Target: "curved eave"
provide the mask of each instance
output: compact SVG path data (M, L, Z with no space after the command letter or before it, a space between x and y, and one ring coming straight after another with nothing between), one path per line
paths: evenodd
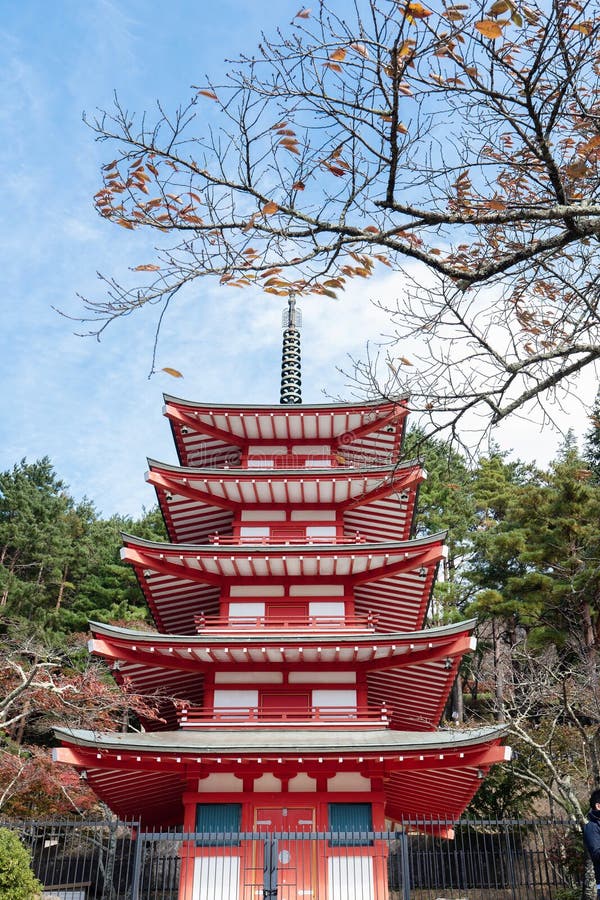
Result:
M415 540L352 544L302 544L298 545L270 544L217 545L213 544L177 544L152 542L123 533L124 546L120 555L137 569L149 569L156 572L198 582L220 583L224 578L243 582L251 578L253 584L260 584L263 577L269 584L274 577L344 579L355 585L402 572L411 572L416 569L432 571L444 555L443 544L446 536L445 532Z
M368 758L382 754L387 755L392 764L406 762L396 754L432 754L427 761L435 768L435 756L444 751L460 753L470 750L478 750L498 743L506 733L506 727L493 727L474 729L467 731L452 730L432 732L404 732L388 730L362 732L358 730L349 731L327 730L302 732L245 728L239 731L223 732L216 729L190 730L179 730L171 732L130 733L101 732L56 727L53 732L63 744L97 752L143 754L149 756L165 754L164 764L176 766L184 761L194 763L199 754L212 758L229 755L237 757L242 754L255 763L257 754L265 755L283 753L293 756L298 753L331 755L338 758L340 754ZM504 747L497 762L506 757Z
M369 672L436 662L440 664L438 668L453 670L464 654L476 648L472 635L475 619L460 624L411 633L355 635L338 634L302 635L269 634L264 632L257 637L230 632L223 636L175 636L137 632L90 623L94 637L90 644L90 651L109 660L128 663L143 674L143 666L192 672L208 671L218 664L220 669L231 668L237 670L286 665L336 669L346 666L359 666Z
M361 505L378 497L415 487L426 475L417 461L399 465L363 468L339 467L280 469L217 469L173 466L149 459L149 469L145 479L154 486L161 500L161 494L172 494L171 502L179 497L193 499L233 510L259 504L273 508L303 505L319 506L328 505L342 510L348 505Z

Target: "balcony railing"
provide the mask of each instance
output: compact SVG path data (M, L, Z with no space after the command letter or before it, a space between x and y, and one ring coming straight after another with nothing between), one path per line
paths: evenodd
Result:
M287 545L292 544L301 545L324 544L329 545L344 544L365 543L366 539L360 532L345 533L341 535L307 535L305 529L272 529L269 535L242 535L238 536L214 534L208 535L209 542L215 545L223 545L227 546L236 545Z
M270 616L258 615L236 616L206 616L201 614L194 617L195 624L197 631L213 629L234 629L239 632L254 630L259 626L261 630L268 629L296 632L307 630L329 632L337 632L341 630L361 632L366 631L374 631L379 617L374 614L334 616L313 615L299 616Z
M292 710L285 708L264 709L257 707L216 707L209 709L202 707L188 707L180 709L177 714L179 723L182 728L212 727L217 726L231 727L256 726L305 728L326 727L336 727L345 728L355 726L389 727L390 711L388 707L333 707L313 706L303 710Z
M285 469L300 468L304 467L309 468L328 468L345 464L345 458L340 454L264 454L249 455L247 464L248 468L268 468Z

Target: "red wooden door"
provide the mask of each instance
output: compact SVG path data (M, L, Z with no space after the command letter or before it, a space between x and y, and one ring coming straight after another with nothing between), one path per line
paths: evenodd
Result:
M277 900L317 900L316 842L292 837L289 839L277 838ZM312 833L315 829L313 808L268 807L256 809L255 827L257 831L285 834Z

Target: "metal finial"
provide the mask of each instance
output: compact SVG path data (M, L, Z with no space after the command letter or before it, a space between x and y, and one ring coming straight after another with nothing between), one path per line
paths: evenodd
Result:
M288 299L288 307L282 313L283 339L280 404L301 404L301 374L300 329L302 322L301 310L296 307L295 295L291 293Z

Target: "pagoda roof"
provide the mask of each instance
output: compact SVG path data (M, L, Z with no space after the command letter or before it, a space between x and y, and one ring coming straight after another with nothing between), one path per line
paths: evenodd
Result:
M397 465L352 467L235 469L173 466L150 459L146 479L154 486L172 541L203 540L210 534L231 532L234 512L265 506L270 510L305 507L328 507L346 513L367 532L377 528L377 539L406 538L411 527L416 487L427 475L417 461L406 461ZM387 511L377 502L388 500Z
M408 412L406 394L389 400L348 404L344 403L287 405L229 405L198 403L165 395L164 413L170 420L180 461L183 465L206 464L210 458L217 465L236 458L234 451L250 444L275 443L309 444L317 442L329 442L332 447L340 447L363 456L396 456L402 436L403 422Z
M435 751L472 748L493 740L500 740L506 732L506 726L492 726L466 730L452 729L431 732L410 732L385 729L363 733L357 729L342 731L335 730L303 731L267 730L258 728L227 731L216 729L191 729L166 732L101 732L89 730L55 727L54 731L57 737L66 743L100 750L152 754L159 752L166 754L193 754L197 763L197 754L206 755L210 758L223 754L244 754L297 753L350 754L363 757L382 753L391 755L390 764L405 762L394 757L398 753ZM164 760L167 765L177 765L176 759Z
M209 615L217 612L220 588L226 584L257 586L275 584L278 580L316 584L336 582L345 584L354 589L357 614L372 611L380 615L379 624L383 630L413 630L420 627L426 611L438 563L444 554L445 532L414 540L370 543L302 545L259 545L175 544L154 542L123 534L124 546L121 557L133 565L158 628L162 632L188 634L194 631L194 616L202 613ZM204 594L197 588L203 584Z
M354 731L273 731L245 729L241 732L209 730L124 734L56 728L55 733L64 746L52 751L56 760L85 769L88 781L97 794L121 817L140 817L145 824L168 822L174 824L182 821L181 798L191 779L204 777L214 771L246 773L305 771L311 774L332 775L340 771L363 771L370 777L385 777L386 815L397 820L413 815L421 808L436 818L443 814L457 819L479 786L481 777L493 763L509 758L509 750L499 744L506 729L491 727L466 731L452 730L436 732Z
M89 650L117 665L116 677L138 693L165 698L159 707L164 722L148 722L147 729L155 730L176 724L175 706L171 698L185 699L188 704L200 705L204 672L215 670L253 673L261 669L269 670L300 666L306 672L312 667L319 673L347 668L366 671L370 706L388 709L392 727L430 730L437 727L463 655L475 648L476 642L472 634L477 620L470 620L408 633L395 633L295 635L266 632L237 636L231 629L224 635L174 636L138 631L91 622L90 628L94 637L89 646Z
M135 630L90 621L90 629L96 640L90 642L90 650L111 659L126 661L139 668L140 664L194 673L211 670L217 665L221 671L230 667L240 672L245 667L255 670L256 666L315 665L321 672L325 668L339 669L341 665L361 666L369 671L389 669L462 654L475 648L471 640L460 641L474 631L476 619L412 632L388 633L371 632L365 633L312 633L308 631L298 634L261 630L240 634L230 627L222 634L173 635ZM141 690L146 686L142 674L138 673L135 679L136 689ZM126 664L119 670L125 675L129 675Z

